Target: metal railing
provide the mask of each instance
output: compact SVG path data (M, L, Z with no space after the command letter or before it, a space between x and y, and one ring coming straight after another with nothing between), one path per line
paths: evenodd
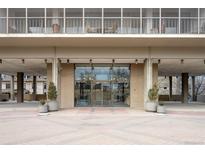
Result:
M94 18L87 17L83 18L84 17L72 18L43 18L45 17L38 18L34 17L30 18L23 18L19 17L17 18L9 17L11 18L0 17L0 33L34 33L45 34L43 33L50 34L56 33L67 34L81 34L85 33L108 34L161 34L195 34L199 33L201 34L205 34L205 18L176 18L162 17L161 19L158 17L141 18L137 17L130 18L126 17L125 18L113 17L108 17L102 18L98 17Z

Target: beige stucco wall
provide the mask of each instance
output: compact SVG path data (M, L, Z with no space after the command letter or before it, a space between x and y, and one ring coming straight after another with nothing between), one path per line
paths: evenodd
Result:
M143 109L144 107L144 64L131 64L131 69L130 86L130 107L132 108L139 109Z
M61 89L60 91L61 95L60 101L61 99L60 108L73 108L74 106L74 65L72 64L61 64L61 80L60 78L61 84L60 83Z

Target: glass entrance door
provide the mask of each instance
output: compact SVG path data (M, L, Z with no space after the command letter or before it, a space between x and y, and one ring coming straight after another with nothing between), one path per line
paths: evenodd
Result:
M111 106L112 99L111 94L111 83L109 82L99 81L95 81L93 82L92 91L92 99L91 101L94 106Z
M76 67L75 74L75 106L83 107L84 106L108 106L106 107L113 106L129 106L129 67L127 66L117 66L113 67L113 65L108 65L108 64L105 66L98 66L93 65L91 68L88 64L88 66L82 66Z

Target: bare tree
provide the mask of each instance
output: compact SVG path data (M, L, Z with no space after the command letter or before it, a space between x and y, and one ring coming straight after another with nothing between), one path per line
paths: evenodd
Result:
M194 97L193 100L196 101L197 101L197 95L201 95L205 93L205 76L199 76L195 77L195 87L193 97Z

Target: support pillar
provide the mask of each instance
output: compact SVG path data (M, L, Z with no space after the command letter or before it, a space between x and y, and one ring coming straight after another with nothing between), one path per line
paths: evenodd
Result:
M36 87L37 89L36 80L36 76L33 76L33 84L32 82L33 86L32 84L33 92L32 96L33 94L33 100L36 100Z
M152 88L153 82L153 74L152 67L152 63L150 58L149 58L145 60L145 65L144 70L145 68L144 73L145 77L144 78L144 102L145 104L148 100L149 102L148 93L149 89Z
M169 101L173 100L172 99L172 76L169 76Z
M182 103L188 103L188 73L182 73Z
M22 72L17 72L17 103L23 103L24 101L24 73Z
M197 101L197 97L195 93L195 76L192 76L192 101Z
M2 74L0 74L0 95L2 92Z
M60 93L59 99L58 99L60 104L60 108L73 108L74 106L74 64L68 64L62 63L64 64L61 64L60 80L60 86L59 84L60 89L58 93Z
M131 70L130 79L130 107L136 109L143 109L144 107L144 99L143 95L144 87L144 64L131 64L130 72Z
M11 76L10 86L11 84L10 89L10 99L13 100L14 100L14 75Z

